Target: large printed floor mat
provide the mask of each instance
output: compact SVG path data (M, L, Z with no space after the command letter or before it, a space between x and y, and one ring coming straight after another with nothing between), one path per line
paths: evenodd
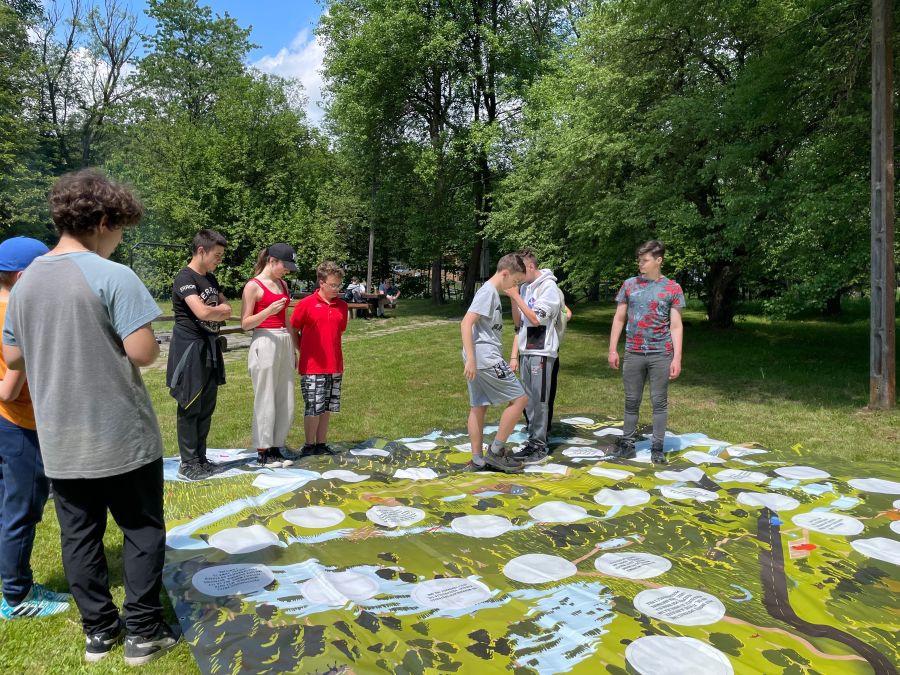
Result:
M257 473L247 495L188 521L170 522L164 582L202 673L623 673L712 675L732 673L897 673L900 577L900 470L891 463L862 463L805 455L801 447L779 451L716 440L699 433L667 436L668 467L650 464L648 441L640 443L636 460L614 460L607 455L621 424L589 417L568 417L555 426L551 459L515 475L465 470L470 450L462 433L436 431L422 437L393 440L378 439L347 447L339 455L307 458L290 468ZM169 498L187 500L193 485ZM510 441L524 440L520 429Z

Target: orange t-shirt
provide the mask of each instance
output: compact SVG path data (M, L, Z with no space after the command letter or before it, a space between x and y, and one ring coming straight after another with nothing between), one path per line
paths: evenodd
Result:
M19 395L15 400L7 402L0 401L0 415L17 426L32 430L36 430L35 418L27 383L25 383ZM6 314L7 303L0 303L0 332L2 332ZM8 370L0 352L0 379L4 379Z

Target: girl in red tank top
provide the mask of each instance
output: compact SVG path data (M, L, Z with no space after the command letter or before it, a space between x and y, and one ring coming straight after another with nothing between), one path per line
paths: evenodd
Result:
M253 337L248 354L248 366L254 390L253 443L257 450L259 465L270 467L290 466L293 462L285 457L285 448L294 413L294 375L295 352L294 341L286 325L286 314L290 296L288 287L283 278L288 272L297 272L293 250L288 244L278 243L261 250L258 256L253 278L245 285L242 296L241 326L245 330L253 330Z

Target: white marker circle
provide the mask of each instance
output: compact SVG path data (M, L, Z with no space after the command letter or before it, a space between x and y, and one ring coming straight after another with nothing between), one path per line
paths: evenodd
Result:
M655 473L656 477L662 480L673 481L689 481L693 482L700 481L705 475L702 469L695 467L690 467L680 471L668 470L660 471Z
M415 585L411 593L411 599L422 607L446 610L459 610L477 605L490 599L492 594L489 588L480 582L458 578L442 578L421 582Z
M858 490L880 494L896 495L900 494L900 482L876 478L867 478L863 479L852 479L848 481L848 484Z
M892 505L894 509L895 508L900 509L900 499L896 500L895 500Z
M892 539L881 537L876 537L865 539L858 539L851 541L851 547L858 552L866 556L879 560L897 565L900 565L900 542Z
M376 595L379 589L379 583L374 579L366 575L351 571L341 572L324 572L303 583L301 587L301 593L306 600L314 604L322 604L332 606L342 606L351 601L356 602L363 601Z
M625 660L641 675L694 675L699 672L705 675L733 675L734 671L730 661L721 651L695 638L652 635L641 637L631 642L625 649Z
M272 532L262 525L256 524L251 526L224 529L211 535L208 540L209 545L233 555L257 551L280 543L278 537Z
M791 497L775 493L741 492L736 499L737 503L748 506L764 507L776 512L793 510L799 507L799 501Z
M635 597L633 603L636 609L646 615L672 624L685 626L706 625L718 622L725 615L725 607L719 599L705 592L681 587L670 586L642 591Z
M594 495L594 501L601 505L612 506L635 506L649 502L651 496L648 492L633 488L621 490L613 490L605 488Z
M618 469L613 469L595 466L589 469L587 473L590 475L618 480L624 480L633 477L635 474L629 471Z
M595 560L595 568L602 573L612 576L630 579L645 579L655 577L668 571L671 567L671 563L668 559L654 554L635 552L613 552L604 554Z
M410 442L405 444L410 450L417 451L426 451L435 449L437 446L435 442L429 441L420 441L416 442Z
M860 534L864 528L863 522L850 516L836 513L814 511L795 515L791 519L794 524L800 527L822 533L846 536Z
M338 479L345 482L354 483L367 480L370 476L362 474L358 474L354 471L337 469L338 470L330 470L322 473L322 478L329 479Z
M191 580L193 586L199 591L210 596L217 597L252 594L271 584L275 579L273 572L267 566L260 564L230 564L208 567L194 574Z
M572 458L597 458L606 456L606 452L604 449L584 446L568 447L562 451L562 455Z
M416 508L404 506L391 506L377 505L370 508L366 513L367 518L376 524L388 527L403 527L411 525L425 518L426 514L423 510Z
M566 475L568 471L568 467L560 464L547 462L549 463L527 465L524 470L525 473L541 473L562 475Z
M455 518L451 521L450 526L453 531L466 536L478 538L493 538L501 535L513 529L513 525L510 520L504 517L493 515L468 515Z
M544 554L525 554L509 561L503 568L504 575L513 580L529 584L538 584L558 581L574 575L577 571L576 565L562 557Z
M759 472L736 469L725 469L715 474L714 478L718 482L732 482L758 484L764 482L769 478L766 474Z
M357 456L370 456L387 457L392 456L390 452L382 449L374 448L363 448L361 449L354 449L350 450L350 454Z
M890 524L890 529L895 533L900 534L900 521L892 521Z
M678 487L665 485L658 488L664 497L668 499L681 500L687 500L703 502L715 501L720 497L714 492L700 488Z
M590 418L584 417L569 417L561 420L561 422L572 425L590 425L595 422Z
M780 467L775 469L775 473L787 479L805 480L816 479L823 479L831 476L828 472L813 467L805 466L792 466L788 467Z
M322 506L310 506L284 511L283 518L292 524L311 529L318 529L327 528L336 525L344 520L345 516L343 512L338 508Z
M394 478L404 478L414 480L433 480L439 477L438 475L433 469L425 467L414 467L410 468L400 469L395 472Z
M741 457L767 453L768 451L764 449L754 448L746 448L738 446L730 446L726 448L726 450L730 457Z
M552 523L567 523L574 522L588 517L587 511L581 506L559 501L549 501L534 507L528 511L529 515L535 520L539 522Z

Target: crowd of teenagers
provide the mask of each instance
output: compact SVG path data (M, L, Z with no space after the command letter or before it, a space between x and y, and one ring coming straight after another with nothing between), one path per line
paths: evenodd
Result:
M179 642L181 633L164 621L160 594L166 535L163 511L163 443L153 406L139 369L155 362L161 349L150 324L162 311L132 269L108 260L122 239L124 228L140 221L144 208L130 189L98 171L89 169L60 177L49 192L50 213L60 239L52 250L37 240L18 236L0 243L0 321L4 345L0 362L0 619L34 618L63 613L74 599L86 638L85 661L99 662L124 640L124 662L137 667L159 656ZM515 472L547 458L562 336L571 315L551 270L539 268L534 252L526 250L501 257L495 274L483 284L461 322L464 367L471 407L467 422L473 457L467 469ZM317 266L317 290L297 302L288 318L290 295L284 276L297 270L293 248L277 242L260 251L253 274L242 292L240 327L253 333L247 360L254 392L252 440L260 467L290 466L301 457L335 452L326 444L330 415L340 411L343 365L341 337L347 326L348 306L342 297L343 269L331 261ZM165 380L176 403L180 476L190 482L212 477L218 468L207 460L207 441L219 387L226 379L218 332L232 313L214 275L228 244L220 234L207 228L193 237L191 262L174 277L172 297L174 321ZM609 366L620 367L617 343L624 327L627 335L622 366L625 394L624 429L612 453L623 459L634 458L639 408L645 383L649 381L653 411L652 461L663 464L668 382L680 373L684 297L678 284L662 276L663 244L651 240L638 251L640 275L623 283L610 337ZM30 564L36 529L51 490L60 528L62 561L70 593L55 592L34 581ZM125 597L121 613L112 600L103 540L109 512L123 533L122 560ZM285 447L294 418L295 374L300 375L305 444L296 453ZM516 335L509 361L503 357L501 292L511 299ZM507 404L490 447L483 448L483 432L488 406ZM524 411L529 440L515 451L505 443ZM399 294L386 280L387 297Z

